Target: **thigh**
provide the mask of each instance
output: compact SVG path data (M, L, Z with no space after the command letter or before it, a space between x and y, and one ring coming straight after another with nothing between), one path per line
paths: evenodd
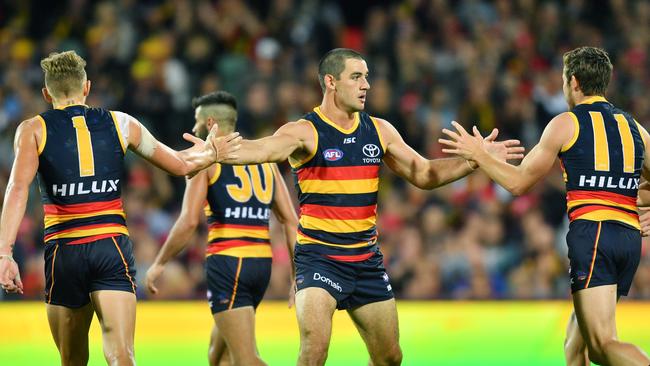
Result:
M48 321L50 326L51 332L58 349L67 351L74 350L80 352L87 351L88 343L88 332L93 316L93 308L90 303L78 308L70 308L58 305L46 304Z
M574 309L580 330L584 339L588 345L593 345L600 341L608 339L614 339L616 336L615 311L617 300L617 285L605 285L576 291L573 295Z
M44 255L45 264L44 268L45 280L45 300L47 304L60 306L70 308L81 308L90 303L88 283L89 274L83 247L76 245L66 245L63 241L55 240L48 243L45 248Z
M104 345L105 351L114 347L125 345L129 348L133 347L134 334L135 330L136 306L136 298L135 294L131 292L110 290L101 290L90 293L93 305L102 329Z
M321 288L315 287L310 287L299 290L296 294L295 302L297 317L300 333L301 345L312 344L328 345L331 334L332 318L333 314L336 309L336 299L327 291Z
M216 313L213 315L218 333L223 339L228 349L236 360L249 360L256 355L255 328L255 313L252 306L247 306Z
M129 237L124 235L120 235L99 240L86 244L81 244L88 246L87 255L92 278L90 282L90 292L105 290L130 292L135 294L136 290L135 275L136 275L132 244Z
M375 359L384 352L391 352L399 347L399 336L398 319L395 300L393 299L370 303L348 311L367 346L371 359Z

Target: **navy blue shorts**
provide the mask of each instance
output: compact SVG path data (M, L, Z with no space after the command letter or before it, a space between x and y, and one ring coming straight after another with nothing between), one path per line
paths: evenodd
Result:
M135 276L136 271L131 242L128 236L120 235L81 244L65 244L71 240L52 240L46 244L44 253L45 263L45 300L47 304L59 305L71 308L78 308L90 303L90 293L100 290L115 290L135 293L136 289Z
M377 247L372 256L364 261L354 262L345 262L332 259L317 251L314 245L295 245L296 284L298 291L311 287L317 287L325 289L337 302L337 310L350 309L371 303L388 300L394 297L390 283L383 264L383 256Z
M639 230L619 223L609 221L599 222L584 220L576 220L570 224L570 228L567 235L568 255L570 262L570 277L572 293L583 289L606 285L616 284L618 296L624 296L628 294L635 273L640 262L641 250L641 235Z
M270 280L272 262L272 258L242 258L224 255L211 255L206 258L205 268L208 288L207 295L212 314L240 307L252 306L255 310L263 298Z

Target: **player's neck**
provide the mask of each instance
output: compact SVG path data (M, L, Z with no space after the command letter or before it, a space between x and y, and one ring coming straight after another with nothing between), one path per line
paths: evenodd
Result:
M79 96L75 97L66 98L58 99L53 99L52 102L53 106L55 109L59 108L63 108L67 106L74 105L84 105L86 100L87 99L83 96Z
M347 112L340 107L341 106L336 105L335 101L324 98L323 101L319 107L320 111L324 115L334 123L340 126L345 129L349 129L354 125L355 121L355 116L356 112L352 111L351 112Z

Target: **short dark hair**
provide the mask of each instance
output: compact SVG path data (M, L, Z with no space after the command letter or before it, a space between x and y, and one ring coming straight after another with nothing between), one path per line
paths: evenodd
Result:
M328 74L333 75L338 80L345 67L345 61L351 58L363 60L363 56L358 52L347 48L338 48L328 51L321 59L318 68L319 78L319 82L324 93L325 87L324 77Z
M195 109L200 106L221 104L225 104L231 106L236 112L237 108L237 102L235 97L231 94L225 91L217 91L202 96L193 98L192 103L192 107Z
M613 67L606 51L602 49L594 47L581 47L567 52L563 56L563 60L567 82L571 79L571 76L575 76L579 84L582 93L587 96L596 95L604 95L610 81Z

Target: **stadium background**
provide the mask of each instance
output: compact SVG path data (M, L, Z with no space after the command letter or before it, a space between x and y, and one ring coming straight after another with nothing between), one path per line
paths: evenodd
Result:
M537 1L415 0L401 2L379 1L272 0L158 1L4 1L0 2L0 192L4 193L11 166L13 134L19 122L49 108L39 93L43 83L39 60L54 51L74 49L88 61L87 72L93 83L88 104L128 112L147 125L159 139L177 148L186 146L180 136L194 125L191 98L220 88L237 95L240 105L238 130L248 137L265 136L287 121L295 120L321 102L321 94L316 75L319 56L333 47L349 47L361 51L369 62L371 87L366 110L393 123L411 146L427 157L443 157L437 142L441 130L456 119L467 126L475 124L484 132L499 127L501 138L518 138L530 149L551 117L566 110L561 81L562 53L580 45L602 46L610 53L615 69L607 98L633 114L646 128L650 127L650 100L645 93L649 88L650 3L646 1L600 0ZM565 237L567 226L563 183L559 167L525 196L513 197L478 172L449 186L428 192L416 189L385 170L380 192L379 219L380 241L395 293L400 300L565 300L569 298ZM168 176L131 157L124 201L138 265L139 300L152 299L142 285L143 276L179 212L184 182ZM0 320L21 329L34 322L44 352L54 355L41 304L22 306L24 299L39 300L43 297L42 212L35 185L14 251L25 283L25 296L0 296ZM534 320L550 306L561 321L548 330L553 360L561 365L561 332L570 308L564 301L548 303L488 303L404 302L402 316L426 319L431 330L413 339L408 321L402 321L403 338L426 346L453 330L434 327L437 321L467 308L467 318L487 321L498 314L507 333L508 315L498 305L528 314ZM205 229L194 237L192 247L167 268L156 300L198 300L196 307L181 303L209 323L202 266ZM288 258L282 242L274 241L274 272L266 298L283 300L288 292ZM635 300L650 299L650 256L647 245L629 297ZM458 343L438 350L414 348L414 353L451 355L464 339L474 340L475 332L463 332L460 326ZM635 319L619 315L641 344L650 349L650 339ZM12 358L10 338L0 346L0 360ZM542 360L543 349L528 349L527 360ZM624 308L639 314L649 305L637 302ZM140 303L139 322L156 302ZM208 333L202 331L195 346L202 350ZM261 350L267 347L263 335L271 333L259 328ZM286 166L281 166L291 189L294 182ZM294 323L291 311L278 314ZM13 316L19 308L26 317ZM361 342L351 331L351 342ZM366 351L356 350L363 360Z

